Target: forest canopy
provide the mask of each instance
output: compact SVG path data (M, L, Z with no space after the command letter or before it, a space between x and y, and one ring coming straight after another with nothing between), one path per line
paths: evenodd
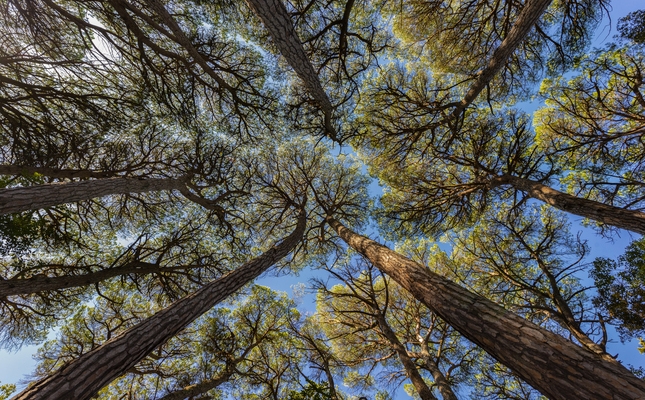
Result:
M0 384L0 399L314 399L318 400L393 399L402 390L420 400L499 399L644 398L643 368L623 364L608 347L614 338L645 340L645 240L645 10L634 11L618 21L615 40L597 49L591 43L612 9L609 0L440 0L216 1L182 0L0 0L0 291L0 347L11 351L37 344L36 369L24 385ZM302 272L313 278L298 296L315 297L315 310L282 292L255 283L256 277L297 275ZM623 256L592 260L581 228L605 240L634 239Z

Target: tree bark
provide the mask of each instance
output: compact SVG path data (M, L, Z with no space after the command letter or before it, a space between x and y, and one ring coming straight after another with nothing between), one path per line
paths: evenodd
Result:
M302 238L306 227L306 213L301 210L295 230L280 243L253 260L203 287L194 293L176 302L102 345L87 353L45 378L35 383L16 396L14 400L37 399L47 400L90 399L103 387L126 372L155 349L177 334L198 317L254 279L293 250Z
M246 0L250 7L262 21L269 32L277 48L304 83L311 95L325 114L325 129L335 140L335 130L331 124L331 116L333 109L330 100L322 86L318 76L306 54L285 7L281 0Z
M326 221L349 246L368 259L464 336L476 344L546 396L555 400L578 399L641 399L645 397L645 382L636 377L618 362L610 362L589 351L510 312L488 300L471 292L368 238L351 231L329 215Z
M0 166L0 175L15 175L13 176L32 174L39 174L50 177L62 179L89 178L109 178L114 176L117 172L107 171L100 171L81 169L77 170L73 169L60 169L48 167L37 167L31 166L11 165L5 164Z
M157 179L122 178L109 178L74 182L45 184L32 186L0 189L0 215L45 208L110 195L130 193L139 193L152 191L173 190L180 190L186 186L183 180L173 178Z
M458 115L476 99L479 94L491 81L497 73L501 70L517 47L522 43L530 31L553 0L528 0L511 29L500 45L494 52L486 67L478 73L476 80L470 87L464 98L460 101L454 111L453 115Z
M71 275L51 277L39 275L24 279L14 279L0 280L0 299L10 296L21 295L27 295L39 292L58 290L82 286L86 286L106 280L113 277L129 274L149 274L175 270L180 268L165 268L159 265L151 263L136 261L117 267L104 269L79 275ZM183 268L196 268L199 266L195 265L193 266L186 266Z
M423 361L425 362L426 366L431 373L433 377L435 383L441 395L443 400L458 400L452 388L444 375L439 368L438 364L433 360L427 352L427 349L423 349L426 351L422 351L423 355ZM426 346L425 342L423 345Z
M188 386L182 389L168 394L158 399L159 400L182 400L195 397L217 387L222 384L228 381L233 374L233 370L228 370L215 378L201 382L200 383Z
M411 381L420 398L423 400L437 400L432 391L428 386L419 372L415 363L409 355L406 348L399 340L395 333L388 324L383 315L377 312L375 317L379 326L380 330L392 347L396 353L404 367L407 376Z
M637 211L625 209L582 198L558 191L538 182L510 175L503 175L494 179L501 185L507 184L531 197L544 202L560 210L606 224L645 235L645 213Z

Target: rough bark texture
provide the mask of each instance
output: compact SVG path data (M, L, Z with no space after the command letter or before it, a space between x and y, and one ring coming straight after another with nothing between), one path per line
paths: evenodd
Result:
M19 166L21 165L0 165L0 175L25 175L40 174L45 176L64 179L85 178L108 178L114 176L116 172L104 171L64 169L59 169L47 167Z
M344 226L332 217L328 217L327 222L348 245L367 258L383 272L388 275L464 336L478 345L550 399L645 399L645 382L636 377L619 363L606 361L597 355L508 311L488 300L471 292L368 238L357 234Z
M149 179L127 178L109 178L65 183L56 183L4 189L0 189L0 214L9 214L38 209L111 195L130 193L137 193L166 190L178 190L186 186L181 179Z
M196 292L176 302L120 335L106 342L99 347L83 355L49 376L35 383L16 396L15 400L35 399L50 400L77 400L90 399L103 387L126 372L155 349L177 334L198 317L254 279L276 262L288 254L302 238L306 225L306 216L303 210L299 217L296 229L278 245L276 245L260 256L216 280L206 285Z
M403 364L406 375L411 381L420 398L423 400L437 400L419 372L415 363L408 354L406 349L388 324L383 315L379 314L376 317L380 330L397 354L402 364Z
M86 286L95 283L100 282L113 277L128 274L147 274L164 271L166 269L159 265L150 263L140 262L133 262L122 266L113 268L108 268L94 272L78 275L72 275L56 277L41 276L39 275L29 278L23 279L14 279L0 280L0 298L16 295L26 295L46 291L60 290L73 287Z
M591 200L581 198L558 191L538 182L509 175L504 175L497 178L502 185L507 184L525 193L530 197L540 200L554 207L566 212L594 220L599 222L645 235L645 213L637 211L624 209L612 206Z
M304 82L311 95L325 114L325 127L328 134L335 135L335 130L331 124L332 105L310 61L294 28L284 4L279 0L247 0L248 4L262 21L272 37L277 48L297 74Z
M515 50L523 41L544 12L553 0L528 0L511 29L500 45L494 52L486 67L478 73L477 79L470 87L468 91L455 110L454 114L457 115L473 102L479 94L490 82L506 63L508 59Z

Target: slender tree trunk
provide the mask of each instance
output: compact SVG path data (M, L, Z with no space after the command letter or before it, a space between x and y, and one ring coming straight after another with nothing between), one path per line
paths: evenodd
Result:
M569 330L576 339L585 347L608 361L613 361L615 358L608 354L604 345L600 345L594 342L581 328L580 322L576 320L575 316L568 303L563 296L556 277L547 266L542 261L540 257L522 237L517 237L524 247L532 256L537 262L539 267L548 280L551 287L551 299L555 305L557 310L557 317L556 321L562 325L565 329Z
M452 388L444 375L439 368L438 364L432 359L426 349L422 350L423 359L428 369L431 373L433 377L435 383L441 395L443 400L458 400ZM426 346L425 342L422 346Z
M0 280L0 299L8 296L23 295L27 295L40 292L59 290L75 287L86 286L96 283L118 276L129 274L149 274L182 269L197 268L197 265L191 265L178 268L179 267L166 268L156 264L137 261L118 267L104 269L79 275L71 275L52 277L37 275L30 278L22 279L14 279Z
M558 191L538 182L509 175L503 175L495 179L501 185L507 184L518 190L525 192L528 196L544 202L563 211L613 226L645 235L645 213L637 211L624 209L595 201L582 198Z
M79 170L71 169L61 169L46 167L20 166L20 165L6 165L0 165L0 175L24 175L39 174L50 177L64 179L87 178L108 178L112 177L117 173L109 171L100 171L80 169Z
M286 9L281 0L247 0L248 4L262 21L269 32L277 48L297 74L304 82L306 87L325 115L325 129L335 140L335 130L331 123L331 116L333 108L315 70L307 56Z
M349 246L364 256L464 336L478 345L543 394L554 400L579 399L645 399L645 382L639 379L617 362L610 362L589 351L510 312L488 300L471 292L368 238L356 234L329 215L327 222Z
M152 191L173 190L179 190L185 187L183 180L171 178L161 179L115 178L109 178L74 182L45 184L32 186L0 189L0 215L39 209L111 195L131 193L139 193Z
M280 243L253 260L203 287L196 292L178 301L116 337L68 364L51 375L35 383L16 396L15 400L35 399L50 400L79 400L90 399L103 387L126 372L155 349L177 334L198 317L254 279L290 252L302 238L306 227L306 214L301 210L295 230Z
M439 345L439 349L436 357L431 357L428 340L421 335L419 333L417 337L421 351L421 357L427 368L433 376L434 382L438 389L441 395L443 400L458 400L451 386L446 377L439 368L438 362L442 349L444 340L443 337Z
M228 381L233 374L233 370L227 370L215 378L200 382L200 383L188 386L182 389L168 394L158 399L159 400L182 400L195 397L208 391L211 390Z
M527 0L517 19L509 32L500 45L494 52L486 67L478 73L478 76L454 111L454 115L458 115L477 98L479 94L491 81L497 73L501 70L517 47L522 43L530 31L553 0Z
M390 327L382 314L379 313L375 315L380 330L397 354L404 367L407 376L411 381L420 398L423 400L437 400L419 372L415 363L409 355L406 348L399 340L394 331Z

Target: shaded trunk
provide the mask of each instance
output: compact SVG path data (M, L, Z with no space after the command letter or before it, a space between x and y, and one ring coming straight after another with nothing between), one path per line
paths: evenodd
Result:
M113 268L108 268L97 271L79 275L71 275L52 277L37 275L30 278L22 279L16 279L0 280L0 298L17 295L27 295L40 292L59 290L75 287L86 286L96 283L118 276L129 274L149 274L175 270L180 268L165 268L156 264L138 261L129 263L125 265ZM199 267L198 266L186 266L181 269L194 268Z
M294 28L292 22L284 5L281 0L247 0L248 4L262 21L269 32L277 48L297 74L304 82L310 94L324 113L325 117L325 128L330 136L335 140L335 130L331 123L332 105L319 79L318 75L310 61Z
M454 111L454 115L458 115L477 98L480 93L491 81L495 76L504 66L509 58L515 50L524 40L530 31L553 0L528 0L518 16L514 24L500 45L494 52L486 67L478 73L476 80L470 87L463 99L458 104Z
M296 229L280 243L258 257L216 280L207 284L196 292L176 302L102 345L87 353L29 387L14 398L19 399L66 400L70 399L81 400L91 398L103 387L126 372L155 349L177 334L198 317L254 279L293 250L302 238L306 227L306 213L301 210Z
M420 398L423 400L437 400L419 372L415 363L409 355L408 356L407 350L387 323L383 315L379 313L375 316L377 320L380 330L397 354L404 367L407 376L411 381Z
M105 171L100 171L80 169L79 170L71 169L61 169L46 167L20 166L21 165L8 165L0 165L0 175L15 175L13 176L38 174L50 177L62 179L89 178L109 178L114 176L117 172Z
M560 210L609 225L645 235L645 213L637 211L620 208L595 201L582 198L558 191L538 182L509 175L503 175L495 179L501 185L507 184L518 190L525 192L528 196L544 202Z
M488 300L471 292L368 238L356 234L329 215L327 222L349 246L367 258L383 272L387 274L420 301L464 336L482 348L543 394L554 400L582 398L589 399L641 399L645 397L645 383L636 377L619 363L605 360L593 353L508 311Z
M183 180L171 178L159 179L119 178L108 178L75 182L47 184L23 187L0 189L0 215L39 209L112 195L131 193L140 193L153 191L176 190L184 188L185 184Z

